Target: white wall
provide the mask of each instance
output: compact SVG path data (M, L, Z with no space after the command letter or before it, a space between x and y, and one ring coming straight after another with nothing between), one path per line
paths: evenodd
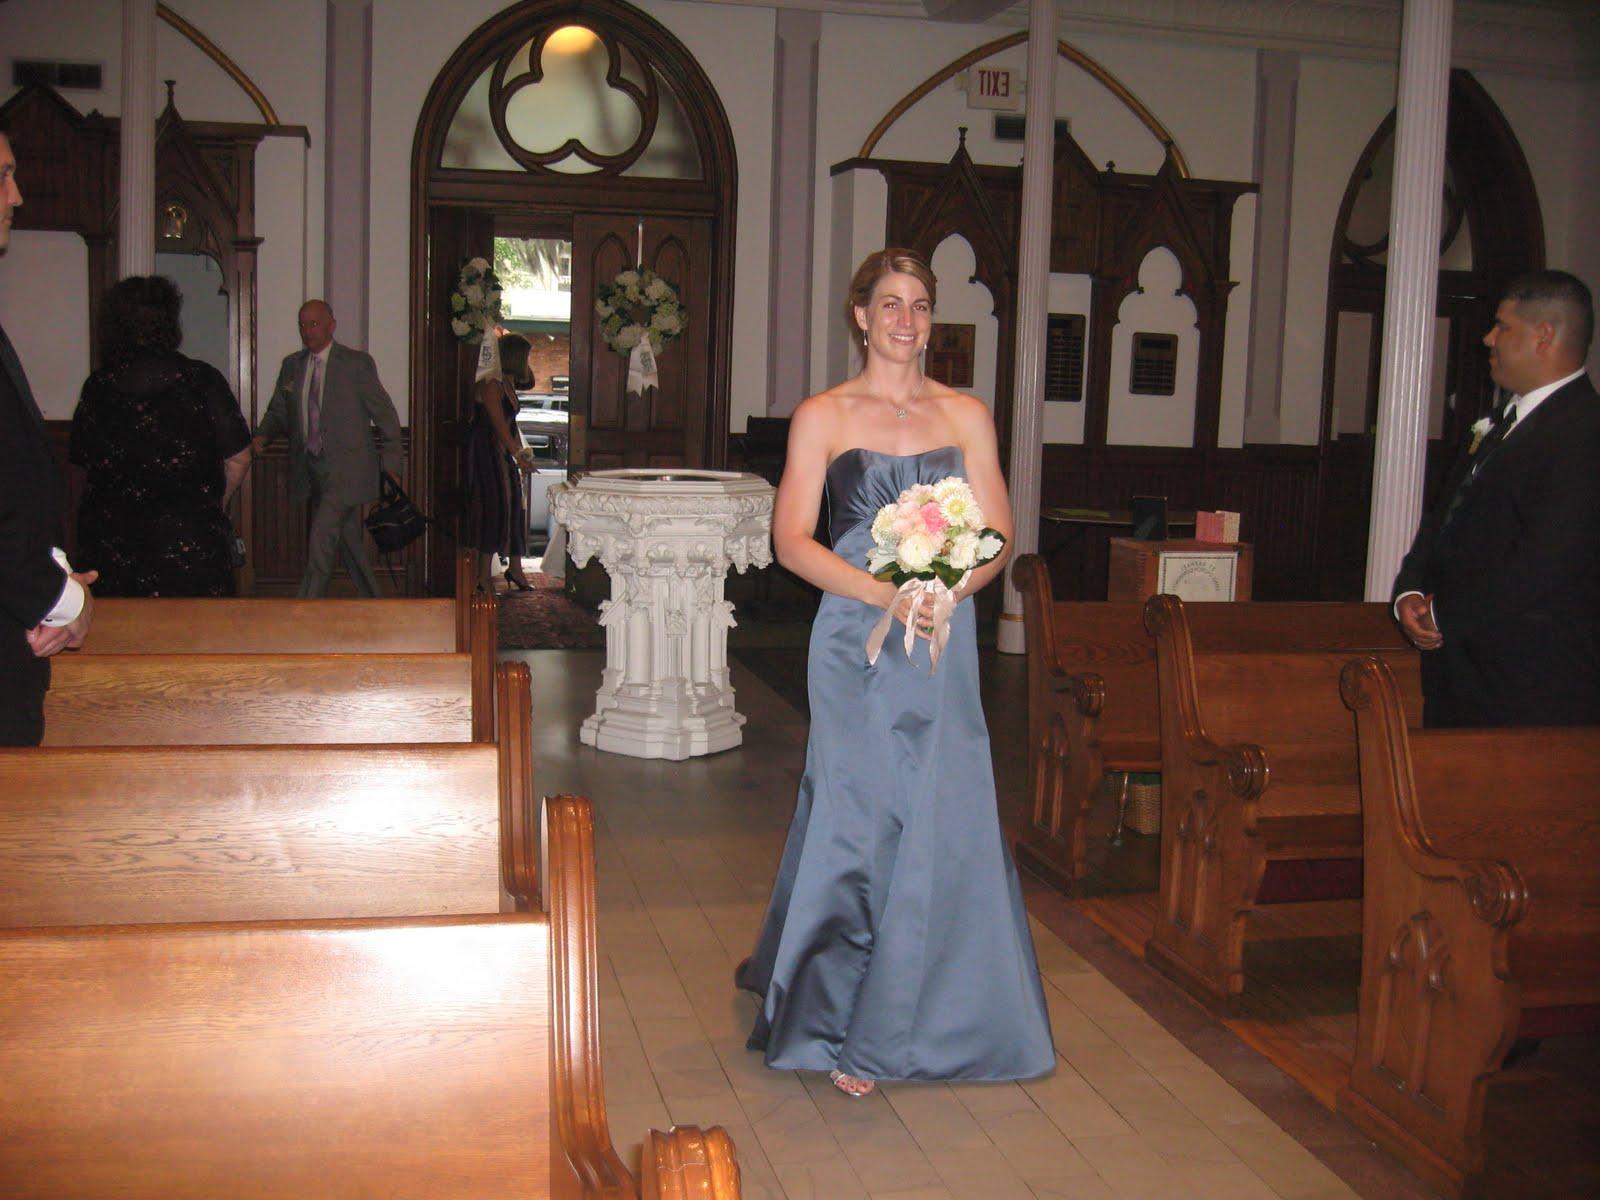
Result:
M1335 222L1346 185L1364 146L1394 103L1394 70L1384 65L1307 57L1301 61L1297 109L1294 173L1286 296L1280 439L1289 444L1316 444L1319 434L1329 261Z
M299 138L265 138L256 155L256 212L259 237L257 299L259 398L263 405L280 356L299 346L294 317L302 298L321 288L322 175L319 150L307 155ZM264 8L228 0L183 0L172 7L237 63L273 105L280 123L308 127L314 147L320 147L323 104L324 0L272 0L269 24L262 21ZM114 0L12 0L0 5L0 41L6 63L12 56L102 63L102 91L65 91L64 98L81 112L117 116L121 109L121 4ZM164 22L157 21L156 111L165 107L165 79L176 79L176 106L187 121L262 122L256 105L215 63ZM38 371L63 378L76 374L69 400L53 385L47 418L69 418L87 363L87 330L46 321L31 301L16 293L24 273L15 250L0 265L0 311L17 313L5 323L14 340L30 344L30 382L38 389ZM60 279L59 304L75 313L88 312L86 269L67 269L59 259L50 268ZM28 164L19 162L19 177L26 197ZM241 396L242 406L250 414L252 397ZM50 346L58 362L48 363Z
M312 144L269 138L257 157L259 374L269 386L279 357L297 347L293 316L302 298L323 291L323 141L325 0L276 0L269 6L226 0L174 0L174 7L234 58L269 97L282 123L307 126ZM958 55L1010 29L825 12L819 49L812 388L836 382L843 368L837 316L843 281L881 213L865 174L837 196L827 167L855 155L872 126L913 87ZM1328 257L1337 207L1357 155L1394 100L1392 65L1305 55L1301 61L1283 377L1283 438L1289 442L1315 442L1320 405ZM421 103L443 63L476 26L505 7L505 0L384 0L374 5L371 188L371 348L402 411L407 407L411 147ZM769 7L647 0L641 6L684 42L716 86L735 134L739 183L733 308L732 429L765 407L774 14ZM1074 31L1069 40L1109 69L1168 126L1198 177L1244 180L1252 173L1254 53L1217 45ZM1587 118L1600 104L1600 85L1480 73L1525 148L1544 211L1550 260L1600 285L1600 126ZM7 55L97 60L106 69L103 92L67 94L74 105L115 115L120 107L120 4L115 0L8 0L0 5L0 43ZM1127 110L1075 65L1057 65L1058 109L1093 162L1146 173L1158 167L1161 148ZM979 163L1016 164L1021 145L993 142L988 111L968 110L955 82L947 82L907 113L875 150L881 156L944 162L956 148L956 125L969 126L968 149ZM255 107L224 73L164 23L159 27L156 79L177 78L179 110L191 120L255 121ZM1224 355L1220 441L1236 445L1241 435L1254 203L1246 197L1236 208L1228 341ZM0 307L34 359L58 342L23 296L16 252L0 266ZM1044 436L1069 441L1081 438L1081 412L1051 405ZM60 375L79 371L78 352L62 342ZM76 312L89 302L65 285L56 296ZM993 61L1023 69L1020 46Z
M856 155L873 127L906 94L953 59L1008 32L993 26L962 26L829 14L824 16L819 65L818 219L868 221L881 231L882 215L862 211L858 181L848 203L841 200L838 183L822 176L828 166ZM1114 37L1073 35L1071 42L1126 84L1169 129L1196 177L1249 180L1252 166L1255 62L1251 52L1211 46L1184 46ZM958 126L967 126L967 151L978 164L1014 166L1020 162L1021 144L993 140L991 111L969 109L956 80L945 81L902 115L873 149L873 157L944 162L956 152ZM1154 174L1164 160L1161 144L1122 103L1078 65L1058 58L1055 83L1058 115L1069 120L1073 137L1097 165L1114 161L1120 170ZM843 245L851 246L856 261L881 243L861 231L833 229L818 239L817 274L831 282L814 297L814 328L830 328L849 275L839 262ZM1242 423L1249 293L1247 286L1234 291L1224 369L1224 444L1240 444ZM1247 284L1252 263L1254 204L1235 210L1233 278ZM1082 405L1048 405L1044 423L1045 441L1082 441ZM812 389L825 387L841 378L842 355L819 341L812 354ZM984 63L1025 71L1025 47L1018 46L990 57ZM1088 311L1086 285L1081 301L1060 309L1053 290L1051 311ZM852 172L861 179L877 172Z
M994 313L994 300L987 287L973 278L977 261L970 244L961 236L952 236L945 239L936 250L930 265L939 284L938 297L934 318L939 323L974 325L974 360L972 385L962 389L980 398L993 412L995 400L998 359L998 320Z
M1123 299L1112 338L1106 439L1108 444L1185 447L1193 445L1199 339L1195 307L1188 297L1177 293L1182 271L1172 251L1159 247L1148 253L1139 269L1139 290ZM1136 395L1129 391L1132 337L1135 332L1176 334L1178 347L1175 389L1171 396Z
M87 250L83 239L74 234L43 231L13 230L8 250L0 258L0 320L14 346L45 419L69 419L89 368Z

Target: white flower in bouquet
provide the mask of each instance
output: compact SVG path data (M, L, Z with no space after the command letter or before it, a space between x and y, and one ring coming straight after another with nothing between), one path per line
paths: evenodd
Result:
M951 475L931 485L917 484L907 488L893 504L882 506L872 524L873 549L869 554L869 566L877 577L900 583L913 576L939 579L948 587L955 587L966 572L997 556L1005 542L998 532L983 525L983 515L966 480Z
M644 288L644 296L653 302L659 303L673 295L671 287L659 277L653 277Z
M459 318L452 318L451 323L451 328L454 335L459 339L465 339L469 334L473 332L474 327L468 322Z
M615 277L615 283L626 289L636 288L640 281L640 275L638 271L629 269L621 272Z
M918 627L929 637L930 668L935 667L949 636L949 624L956 605L954 594L973 569L995 559L1004 549L1005 539L997 530L984 526L982 511L965 480L951 475L932 484L912 484L891 504L881 507L870 528L874 543L867 555L867 569L878 579L894 583L901 593L869 634L866 656L875 664L896 608L927 615L906 626L905 649L910 654ZM926 597L931 597L931 609L922 608Z
M475 283L462 288L461 293L467 304L471 306L478 306L482 304L485 298L483 288Z
M636 324L629 324L619 331L612 343L619 350L625 349L630 350L640 342L645 334L644 328Z
M908 535L900 540L895 557L901 567L910 572L918 572L928 570L940 548L935 542L932 536L926 533L916 532Z
M480 256L469 259L467 266L478 272L487 272L489 268L489 262L484 258Z

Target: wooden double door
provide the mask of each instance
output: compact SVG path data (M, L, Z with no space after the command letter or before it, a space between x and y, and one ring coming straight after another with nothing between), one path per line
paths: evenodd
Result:
M707 429L712 312L712 244L710 219L684 216L650 217L581 213L572 218L572 307L569 409L573 422L571 467L594 470L634 467L701 467L721 464ZM683 334L658 356L659 386L634 393L627 392L628 357L611 349L602 338L594 303L597 288L638 263L639 259L675 288L688 320Z

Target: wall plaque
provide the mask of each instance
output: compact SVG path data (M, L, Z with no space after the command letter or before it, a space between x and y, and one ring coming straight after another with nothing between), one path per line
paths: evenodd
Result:
M960 324L933 323L926 352L926 374L941 383L954 388L972 388L974 380L975 324Z

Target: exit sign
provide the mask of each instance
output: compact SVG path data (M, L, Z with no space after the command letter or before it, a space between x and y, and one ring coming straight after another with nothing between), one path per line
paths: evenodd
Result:
M969 108L1012 110L1020 110L1022 106L1023 79L1020 72L1013 69L978 66L967 71L967 102Z

